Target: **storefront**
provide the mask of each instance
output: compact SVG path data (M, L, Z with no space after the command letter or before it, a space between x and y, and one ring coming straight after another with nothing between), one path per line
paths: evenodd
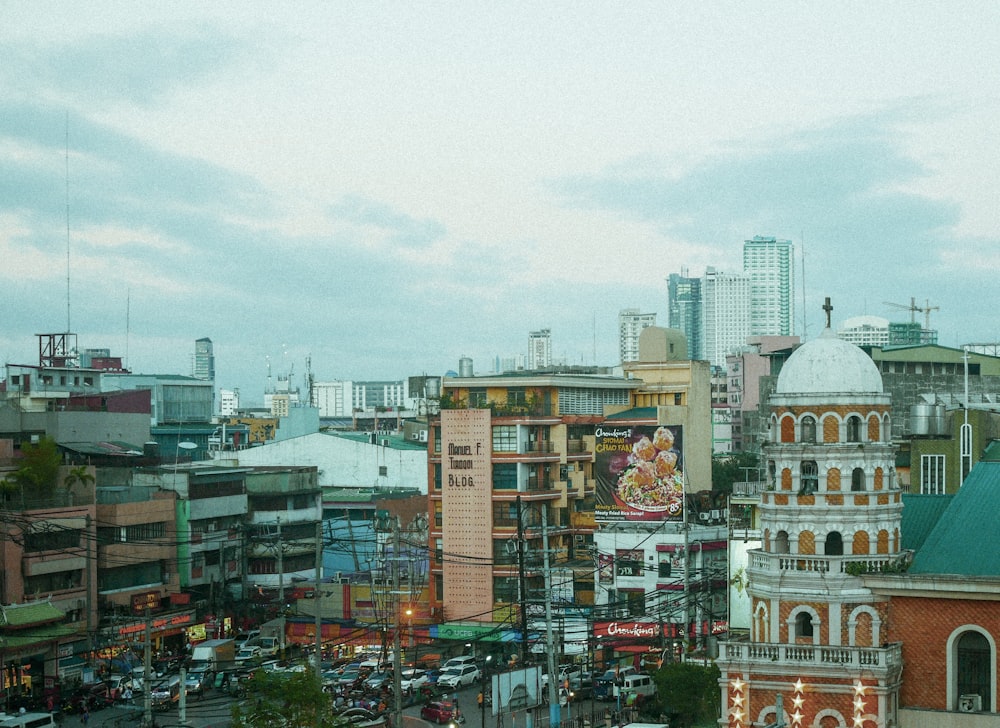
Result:
M134 617L127 619L124 623L103 629L100 633L101 645L96 657L111 664L116 660L130 660L143 651L147 624L146 618ZM148 618L152 655L163 653L179 653L184 650L187 638L186 629L195 622L195 612L190 610L173 613L152 615Z
M73 627L63 624L65 614L46 600L15 605L0 606L0 694L3 706L10 708L41 697L46 687L55 688L58 683L58 657L59 641L76 634Z

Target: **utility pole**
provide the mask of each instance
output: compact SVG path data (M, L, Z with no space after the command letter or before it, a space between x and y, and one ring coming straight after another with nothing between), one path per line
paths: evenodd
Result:
M400 599L401 591L399 562L401 550L400 520L397 515L392 521L393 535L392 573L392 597L390 601L393 617L393 675L394 697L394 715L393 726L401 726L402 711L401 668L400 609Z
M517 523L517 545L520 623L521 627L520 659L521 667L527 666L528 617L526 606L526 582L524 562L524 530L521 495L516 497Z
M316 522L315 545L315 575L314 600L315 620L314 624L315 632L315 666L316 678L322 692L322 624L321 597L323 554L322 528L323 524L322 517ZM317 710L316 721L316 728L322 728L322 712Z
M559 687L552 627L552 581L550 565L547 513L548 507L544 502L541 506L542 522L543 554L543 562L545 589L546 649L547 655L549 706L549 726L559 726L561 721L561 707L559 699Z
M143 725L150 727L153 725L151 696L152 686L151 631L150 612L147 606L144 611L145 622L144 631L144 673L143 677L144 681L143 689L144 699L144 721Z

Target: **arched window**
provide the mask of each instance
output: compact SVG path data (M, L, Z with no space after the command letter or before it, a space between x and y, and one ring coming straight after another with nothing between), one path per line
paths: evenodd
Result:
M854 468L852 472L852 476L851 491L865 491L865 480L863 468Z
M959 637L957 644L957 694L959 701L965 696L980 695L981 710L989 710L991 703L991 685L993 681L991 675L991 659L990 646L986 637L979 632L967 631Z
M853 415L847 419L847 441L856 443L861 441L861 430L862 422L860 417Z
M804 611L798 613L795 618L795 630L796 638L813 638L813 626L812 615Z
M800 486L799 495L809 495L818 491L818 467L816 461L802 461L800 468Z
M789 539L787 531L782 530L777 533L775 537L775 553L784 554L789 554Z
M806 415L802 419L800 425L800 440L804 443L816 443L816 421L814 417Z
M825 555L835 556L844 555L842 535L838 532L835 531L828 534L825 541Z
M767 467L768 477L768 486L772 489L776 487L776 464L774 460L770 460Z

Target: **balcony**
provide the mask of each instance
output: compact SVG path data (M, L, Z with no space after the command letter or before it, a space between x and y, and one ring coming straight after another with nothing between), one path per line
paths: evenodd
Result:
M848 555L832 556L809 554L776 554L755 550L750 552L750 565L753 570L775 574L793 572L830 573L844 575L885 572L893 569L900 560L898 556L885 554L869 555Z
M902 643L895 643L880 647L805 645L777 643L723 642L720 661L742 663L753 662L761 665L765 662L769 671L794 674L800 671L811 671L820 668L828 668L859 670L863 669L876 672L885 672L902 669Z
M734 498L741 497L757 497L768 488L765 481L744 481L742 482L734 482L732 485L732 495Z

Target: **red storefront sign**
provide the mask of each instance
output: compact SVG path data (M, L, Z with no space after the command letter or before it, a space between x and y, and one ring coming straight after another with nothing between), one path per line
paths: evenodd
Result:
M628 621L595 622L593 634L595 638L600 639L629 641L658 639L662 633L662 626L659 622L638 620Z

